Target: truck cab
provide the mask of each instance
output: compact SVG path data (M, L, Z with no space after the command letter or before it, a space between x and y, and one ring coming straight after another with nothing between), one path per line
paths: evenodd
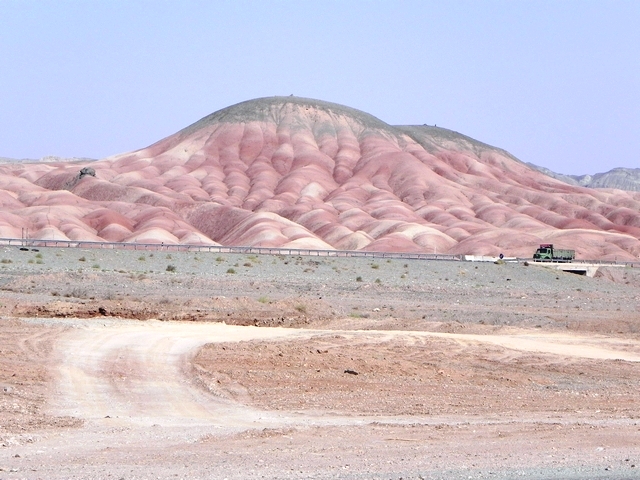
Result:
M534 260L546 261L551 261L553 258L553 244L541 244L533 255Z

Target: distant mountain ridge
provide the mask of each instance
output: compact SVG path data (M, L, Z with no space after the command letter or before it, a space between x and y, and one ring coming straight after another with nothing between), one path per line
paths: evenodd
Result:
M606 172L601 173L580 175L565 175L554 172L549 169L530 163L526 164L551 177L567 183L571 185L582 186L590 188L611 188L629 191L640 191L640 168L628 168L618 167Z
M640 191L640 168L633 169L629 168L618 167L604 173L598 173L593 175L572 176L579 184L591 188L614 188L631 191Z
M63 157L50 155L37 159L18 159L6 157L0 157L0 164L5 163L36 163L40 162L42 163L65 162L63 163L80 162L95 161L95 159L88 158L82 157Z

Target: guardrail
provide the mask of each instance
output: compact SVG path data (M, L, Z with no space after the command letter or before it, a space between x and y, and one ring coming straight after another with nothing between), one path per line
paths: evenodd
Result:
M240 246L225 246L149 243L102 242L63 240L22 239L0 238L0 245L12 246L28 248L44 248L48 247L67 248L88 248L163 251L173 252L182 251L243 254L272 255L290 255L328 257L369 257L373 258L433 260L463 261L463 255L392 252L383 252L354 250L328 250L264 247Z
M67 248L89 248L160 251L176 252L180 251L243 254L272 255L290 255L328 257L361 257L416 260L433 260L464 261L465 254L440 254L397 252L385 252L354 250L328 250L243 246L222 246L204 245L149 243L103 242L63 240L0 238L0 245L30 248L44 248L48 247ZM610 265L625 266L640 268L640 261L577 260L572 260L572 264ZM538 263L531 258L514 258L507 261Z

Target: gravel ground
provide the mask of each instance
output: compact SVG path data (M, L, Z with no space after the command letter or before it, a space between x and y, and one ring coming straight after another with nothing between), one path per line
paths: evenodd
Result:
M456 478L541 479L637 478L640 465L640 412L636 399L640 376L634 356L640 355L640 274L633 268L602 268L594 279L532 265L386 259L261 256L183 252L92 250L46 248L24 251L9 246L0 250L0 312L2 319L0 370L0 478ZM49 406L57 391L56 373L60 366L60 346L79 330L116 332L147 324L153 331L159 322L224 322L228 324L294 328L303 336L294 340L261 339L205 345L183 361L185 381L217 402L278 414L297 415L301 422L266 428L221 428L206 423L194 430L144 429L125 424L121 430L99 430L85 417L55 413ZM336 419L333 425L314 425L311 418Z
M336 319L343 326L346 318L371 320L371 328L421 328L421 321L447 323L453 328L458 324L558 328L577 330L638 333L633 317L640 304L640 276L635 268L604 268L599 280L532 265L434 261L234 255L201 253L58 249L23 252L12 246L0 254L0 289L31 304L59 302L59 309L68 308L67 316L93 316L101 306L111 315L132 318L191 319L293 326ZM603 326L601 312L607 311L607 323ZM126 300L134 311L127 314ZM178 303L180 313L171 308Z

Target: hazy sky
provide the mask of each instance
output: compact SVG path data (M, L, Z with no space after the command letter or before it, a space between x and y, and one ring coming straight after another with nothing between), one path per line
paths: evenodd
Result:
M144 147L224 107L253 98L292 94L339 103L363 110L390 124L437 124L507 150L520 159L566 174L598 173L618 166L640 168L640 1L331 1L235 1L0 0L0 157L37 158L47 155L99 158Z

